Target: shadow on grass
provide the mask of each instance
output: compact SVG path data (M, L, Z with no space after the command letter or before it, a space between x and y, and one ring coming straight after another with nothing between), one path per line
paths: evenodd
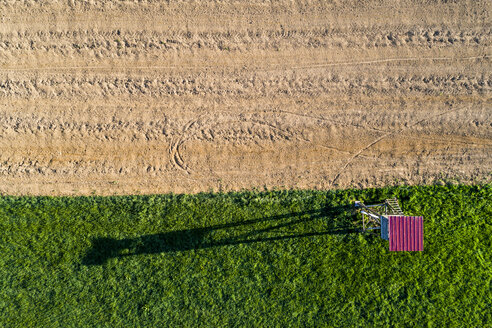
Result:
M96 238L92 240L92 246L82 260L82 265L101 265L111 258L131 256L136 255L183 251L233 245L273 241L314 236L340 234L346 234L360 232L346 219L351 217L345 213L351 210L352 206L339 206L325 209L292 213L281 215L205 227L171 231L156 234L146 235L136 238L121 239L105 238ZM285 232L280 229L324 218L328 219L323 230L314 232L284 234L279 236L264 236L272 233ZM254 225L268 222L271 226L255 229ZM245 231L241 234L234 236L235 228L241 228ZM230 230L225 238L213 236L218 233L222 234ZM341 215L344 219L341 224L336 224Z

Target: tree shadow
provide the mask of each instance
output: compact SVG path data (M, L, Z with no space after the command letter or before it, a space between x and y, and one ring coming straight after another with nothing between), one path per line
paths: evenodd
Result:
M171 231L141 236L136 238L119 239L107 238L96 238L92 240L92 246L82 260L82 265L101 265L111 258L122 257L137 255L184 251L224 246L281 240L333 234L347 234L361 232L347 218L352 217L346 212L351 211L352 206L339 206L318 210L298 212L243 221L198 228ZM331 219L326 222L326 228L320 231L292 234L286 234L282 229L322 218ZM253 226L261 223L270 223L269 227L258 229ZM241 228L245 231L241 234L234 236L234 228ZM230 231L225 238L215 236ZM283 233L279 236L264 236L273 233ZM339 222L340 216L343 222Z

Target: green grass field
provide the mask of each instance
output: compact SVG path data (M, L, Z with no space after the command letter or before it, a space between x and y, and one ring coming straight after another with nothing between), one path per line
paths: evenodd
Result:
M491 324L491 294L492 185L470 186L447 186L403 187L363 190L246 192L217 194L104 197L0 197L0 327L7 327L282 327L314 326L329 327L374 326L413 327L485 327ZM380 239L376 233L359 233L360 219L352 213L353 201L375 202L397 196L406 215L424 215L424 252L388 252L388 242Z

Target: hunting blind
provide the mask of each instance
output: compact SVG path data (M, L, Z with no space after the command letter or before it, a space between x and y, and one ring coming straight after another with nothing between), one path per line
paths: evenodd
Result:
M386 199L384 203L371 205L366 205L360 201L355 201L355 208L362 214L364 231L369 230L380 229L382 239L389 240L389 251L423 251L423 216L406 216L401 209L396 198Z

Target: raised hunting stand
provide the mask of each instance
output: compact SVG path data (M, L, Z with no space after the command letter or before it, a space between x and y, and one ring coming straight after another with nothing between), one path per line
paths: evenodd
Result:
M371 205L366 205L359 201L355 201L355 208L362 214L363 222L363 231L369 230L380 229L382 238L389 241L389 251L423 251L423 216L406 216L401 209L396 198L391 199L387 199L384 203Z

